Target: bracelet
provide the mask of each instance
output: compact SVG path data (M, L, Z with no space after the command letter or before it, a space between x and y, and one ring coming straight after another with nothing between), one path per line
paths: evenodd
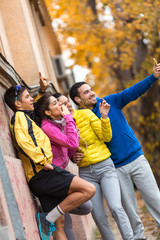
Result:
M44 94L46 92L44 91L40 88L38 91L40 94Z

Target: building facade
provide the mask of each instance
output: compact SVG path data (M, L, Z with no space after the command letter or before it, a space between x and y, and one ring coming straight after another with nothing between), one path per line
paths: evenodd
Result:
M10 135L9 126L9 119L12 114L11 110L6 106L3 100L3 95L6 89L15 84L25 84L34 96L39 88L39 72L50 80L50 90L53 92L59 91L67 95L70 86L74 83L74 79L71 74L66 74L66 70L61 55L61 51L55 34L52 29L51 22L45 4L43 0L1 0L0 3L0 114L0 189L0 239L6 240L11 239L26 240L38 240L39 236L37 226L35 220L35 213L38 207L37 200L33 199L27 185L22 166L21 161L17 159ZM77 239L84 240L88 240L92 239L92 234L94 227L93 221L90 215L83 217L73 217ZM70 168L73 172L77 171L76 167L71 164ZM81 228L79 232L79 225Z

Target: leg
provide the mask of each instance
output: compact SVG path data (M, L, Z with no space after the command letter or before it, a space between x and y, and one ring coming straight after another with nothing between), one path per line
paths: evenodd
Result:
M74 175L67 171L54 166L54 169L51 171L41 171L35 176L37 177L32 178L29 184L32 192L41 200L41 204L43 208L53 209L48 215L51 217L47 216L47 218L49 222L52 218L52 222L55 222L60 216L55 208L52 208L56 206L54 200L58 199L60 204L59 205L60 209L65 213L69 212L90 199L94 194L96 190L94 186L90 183ZM50 205L46 204L47 198L48 198L50 202ZM51 198L52 201L50 201ZM42 201L43 198L43 203Z
M134 189L133 181L132 180L130 171L132 170L133 166L132 166L134 161L124 166L120 167L116 169L116 172L118 176L121 192L122 204L129 218L133 231L136 240L137 239L146 239L144 236L144 228L140 218L138 215L137 202L136 195Z
M67 238L64 231L64 216L63 216L59 218L55 223L56 228L55 235L55 240L67 240Z
M95 174L92 170L90 166L89 167L81 168L79 169L79 173L81 177L95 185L96 189L96 193L95 194L92 198L91 200L93 205L92 214L92 216L96 224L97 225L103 240L112 240L116 239L114 237L111 229L108 222L108 218L106 212L103 201L102 194L99 182L98 181Z
M79 215L85 215L89 214L92 210L92 204L91 200L90 200L86 201L86 202L82 204L78 207L75 209L69 212L72 214Z
M69 212L77 207L88 200L94 195L95 191L95 186L90 183L76 176L74 176L72 180L69 188L68 195L59 205L49 212L47 216L46 217L47 220L54 223L59 217L68 212Z
M73 231L72 226L72 220L69 213L67 213L63 216L65 216L65 222L64 227L65 233L67 237L68 240L76 240L76 238Z
M78 207L75 209L69 212L72 214L79 215L86 215L90 213L92 209L92 203L89 199L88 201L82 204ZM72 226L72 220L69 213L66 213L65 216L65 233L68 239L71 240L76 240L76 238L73 231Z
M115 169L114 165L111 159L108 159L100 163L96 167L97 176L99 177L102 191L107 202L112 215L116 222L123 238L125 240L133 240L134 238L132 229L127 215L122 206L121 201L120 189L117 175Z
M160 232L160 192L153 174L149 164L147 160L144 156L145 155L141 155L138 159L134 161L135 163L135 167L133 173L133 179L135 184L141 195L144 200L148 210L153 217L157 223L157 225Z
M65 213L69 212L82 204L91 198L92 198L95 193L96 189L95 189L94 185L76 176L75 176L72 181L69 190L68 195L59 205L60 207L63 211Z
M95 186L90 183L64 170L54 166L54 169L51 171L47 171L41 170L29 183L30 188L33 193L39 198L42 206L45 211L49 212L47 216L41 214L40 222L43 221L45 222L46 220L53 223L65 213L70 211L74 209L91 198L95 192ZM54 207L58 204L56 203L60 204L56 207ZM49 227L48 230L49 232Z

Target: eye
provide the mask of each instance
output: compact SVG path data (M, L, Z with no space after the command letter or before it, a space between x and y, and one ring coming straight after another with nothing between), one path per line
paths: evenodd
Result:
M55 105L59 103L57 101L53 101L55 102L52 102L53 107Z
M84 94L87 94L89 91L90 90L86 90Z

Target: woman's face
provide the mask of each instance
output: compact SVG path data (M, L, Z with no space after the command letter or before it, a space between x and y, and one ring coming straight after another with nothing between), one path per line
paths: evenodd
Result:
M50 97L49 110L47 110L46 109L45 114L53 119L60 120L61 118L61 112L62 108L61 108L60 104L55 97L51 96Z
M59 97L58 100L61 105L65 105L68 109L71 114L73 114L72 105L69 101L69 99L63 95Z

